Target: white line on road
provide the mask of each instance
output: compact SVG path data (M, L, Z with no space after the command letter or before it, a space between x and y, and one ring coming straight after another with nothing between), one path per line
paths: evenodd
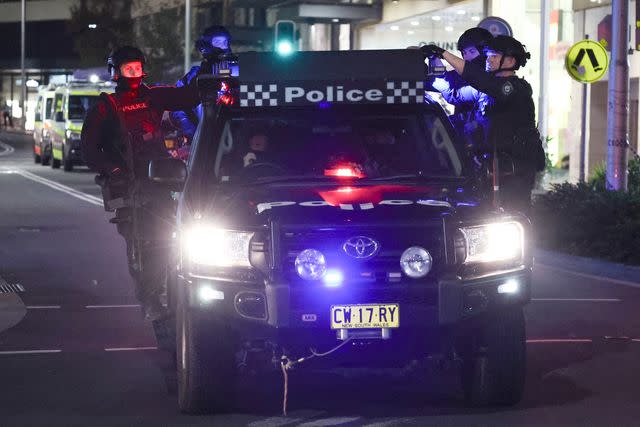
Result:
M0 157L8 155L14 152L15 151L13 147L7 144L0 141L0 148L1 146L4 150L5 151L0 152Z
M157 347L126 347L124 348L105 348L104 350L107 352L128 351L140 351L153 350L157 350Z
M0 351L0 355L15 355L36 354L42 354L59 353L63 350L55 349L51 349L53 350L28 350L6 351Z
M27 309L31 310L50 309L61 309L61 306L59 305L45 305L41 306L26 306Z
M541 267L555 270L570 274L595 280L605 281L611 283L629 286L636 287L640 287L640 283L629 281L617 279L609 278L607 277L578 272L544 264L540 263L535 263L536 267Z
M139 308L140 306L141 305L131 304L129 305L88 305L84 307L87 309L100 309L119 308Z
M532 298L532 301L537 302L622 302L622 300L617 298Z
M15 169L13 172L35 182L37 182L64 193L97 206L103 207L103 202L101 198L85 193L79 191L72 188L21 169Z

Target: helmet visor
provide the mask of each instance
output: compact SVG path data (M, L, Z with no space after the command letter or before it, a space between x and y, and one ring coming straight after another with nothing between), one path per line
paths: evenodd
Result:
M229 50L229 40L227 37L223 36L215 36L211 38L211 46L215 48L221 49L225 51Z

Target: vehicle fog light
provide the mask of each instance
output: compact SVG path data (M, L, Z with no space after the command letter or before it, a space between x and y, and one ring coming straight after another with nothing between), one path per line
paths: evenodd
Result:
M295 262L295 267L297 272L300 277L306 280L319 280L326 274L326 261L324 256L321 252L314 249L305 249L297 255Z
M224 300L224 292L214 289L208 285L201 285L198 290L198 298L200 302L205 303L209 303L215 300Z
M413 246L404 251L400 259L400 264L403 272L408 276L412 278L420 278L426 276L432 268L432 258L430 254L426 249L417 246Z
M339 270L335 269L331 269L326 271L326 273L323 279L325 286L330 287L339 287L342 283L344 279L343 273Z
M519 283L515 280L508 280L508 281L498 286L497 290L499 294L513 294L519 292Z

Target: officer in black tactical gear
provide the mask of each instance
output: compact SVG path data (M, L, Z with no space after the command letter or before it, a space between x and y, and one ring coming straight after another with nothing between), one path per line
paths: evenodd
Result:
M515 71L525 65L530 55L519 41L510 36L497 36L488 42L485 51L487 57L485 66L474 62L467 61L434 45L422 47L426 54L434 55L446 60L461 76L468 83L482 93L479 100L481 114L487 118L482 124L485 144L481 151L495 155L499 158L510 158L513 163L512 176L505 177L500 184L500 198L504 207L528 213L530 208L531 194L535 179L535 173L544 169L545 157L540 136L535 126L535 113L531 86L523 79L516 76ZM508 162L503 162L505 169Z
M426 89L440 92L445 100L455 107L454 114L450 116L452 123L460 135L463 135L468 152L472 155L477 155L478 148L483 138L480 124L487 119L479 112L481 94L478 90L468 84L456 71L447 71L441 76L430 76L426 83ZM487 44L494 36L484 28L475 27L467 30L459 37L457 46L464 60L480 64L484 67L486 60L484 50ZM440 60L436 57L429 61Z
M138 48L126 46L114 51L108 58L108 70L117 85L114 94L102 93L99 100L88 112L83 127L81 137L82 158L90 169L99 173L95 181L102 186L106 210L116 211L116 217L110 220L117 224L118 232L125 238L130 271L135 281L137 297L141 303L146 319L157 320L164 315L160 297L164 287L169 259L172 225L175 209L174 202L167 191L154 186L148 179L148 165L150 160L171 157L164 146L161 129L163 111L193 108L199 101L197 89L194 84L180 88L170 87L148 87L142 81L144 77L145 56Z
M221 64L219 62L219 56L225 54L231 54L231 35L227 29L223 26L214 25L205 29L200 37L196 40L195 45L196 49L200 52L202 59L200 66L193 66L176 84L177 88L189 84L196 75L201 74L210 74L215 73ZM202 108L200 105L196 108L185 111L175 111L170 113L171 122L182 131L184 135L190 143L195 133L197 126L202 115Z

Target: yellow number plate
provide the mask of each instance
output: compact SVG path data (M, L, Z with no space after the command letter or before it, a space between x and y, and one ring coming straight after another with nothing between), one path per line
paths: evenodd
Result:
M382 328L399 328L399 304L369 304L367 305L339 305L331 306L331 329L359 329Z

